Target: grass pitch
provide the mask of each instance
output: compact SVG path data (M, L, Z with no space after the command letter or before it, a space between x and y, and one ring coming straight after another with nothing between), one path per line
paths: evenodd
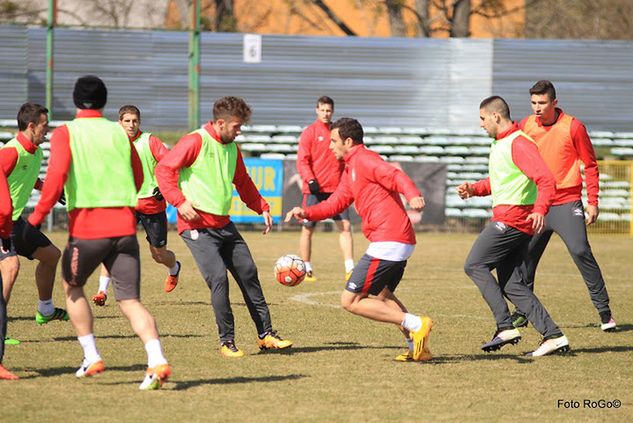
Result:
M430 338L434 361L423 363L396 363L392 359L405 348L403 338L395 327L353 316L338 306L344 271L336 233L316 233L313 245L316 282L289 288L272 281L272 265L279 256L298 251L298 232L243 233L257 262L276 330L296 344L289 350L260 353L256 345L256 332L235 282L231 283L238 346L248 354L243 359L226 359L219 356L217 332L209 300L211 296L188 251L175 232L170 232L170 246L184 265L178 289L168 295L161 289L166 270L152 261L142 233L138 233L142 256L142 300L156 318L165 352L173 368L172 379L158 392L141 392L137 389L145 371L145 351L110 297L106 307L94 309L97 344L108 368L103 375L80 381L73 376L83 357L70 322L53 322L40 327L33 321L37 305L33 263L25 259L9 306L9 335L24 341L18 346L7 346L4 364L22 378L18 381L0 381L3 404L0 421L390 421L503 421L540 419L544 421L633 421L633 295L630 268L633 238L593 236L590 242L606 279L619 332L601 333L598 316L589 300L584 283L561 242L554 236L539 268L536 292L570 340L572 354L531 359L521 355L537 347L541 336L531 327L524 329L522 342L486 355L478 348L494 334L494 320L474 284L463 274L462 265L476 234L418 234L418 244L397 293L412 312L428 314L436 321ZM359 233L355 234L355 255L358 259L368 244ZM57 306L64 306L61 283L57 280L54 299ZM57 232L50 237L62 249L67 235ZM93 275L86 289L92 295L97 289L97 275ZM620 408L598 408L615 404L620 401Z

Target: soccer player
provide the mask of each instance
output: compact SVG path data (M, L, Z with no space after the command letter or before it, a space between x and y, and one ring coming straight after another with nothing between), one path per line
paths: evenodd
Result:
M211 299L220 336L220 353L226 357L242 357L245 353L235 345L234 319L230 303L227 269L237 281L259 336L258 345L261 350L290 348L292 342L281 338L273 329L270 314L259 279L256 266L246 243L230 219L229 212L231 208L233 185L248 208L264 216L265 227L264 234L270 232L272 221L268 204L258 191L246 170L239 147L234 142L235 137L240 134L242 124L247 123L251 115L251 109L242 98L222 97L216 101L213 107L213 119L201 128L181 138L173 148L156 166L156 175L160 189L166 199L178 209L178 232L190 250L204 279L212 293Z
M11 250L12 209L12 203L7 182L4 173L0 173L0 236L1 240L0 251L3 255ZM7 316L6 303L3 295L0 295L0 340L6 339L7 323L8 318ZM0 380L15 380L20 378L11 372L2 365L4 355L5 343L0 341ZM2 289L2 278L0 275L0 289ZM1 257L0 260L6 260Z
M511 316L504 295L516 306L526 311L527 318L543 336L543 340L537 349L528 354L535 357L569 350L569 342L538 299L525 283L523 266L531 235L542 230L544 223L544 217L552 201L554 190L554 178L540 157L535 143L512 122L508 105L502 97L492 96L483 100L480 105L480 126L493 138L489 162L489 178L473 183L463 183L457 189L460 198L492 195L493 205L493 217L475 241L464 265L464 270L477 286L496 319L497 329L492 339L481 347L486 352L497 350L507 344L517 344L521 338L519 330L513 327ZM497 272L497 281L491 273L494 268Z
M145 377L139 388L143 390L158 389L170 375L171 370L163 354L154 318L140 302L140 271L139 248L136 236L136 216L137 194L143 183L142 165L135 148L121 125L103 118L102 111L107 101L107 89L102 80L89 74L76 80L73 92L73 101L77 108L75 119L56 129L52 134L49 167L41 198L28 219L28 224L35 226L41 223L64 189L66 195L69 223L69 240L62 257L62 274L68 311L84 354L83 362L75 374L78 379L93 376L105 370L105 365L96 347L91 309L84 293L84 286L89 276L101 263L105 265L113 280L115 297L122 313L129 320L134 331L144 344L148 359L148 365Z
M316 109L317 119L302 132L298 149L296 167L302 179L303 206L308 207L319 203L329 197L339 184L344 167L344 162L337 159L329 149L330 137L330 128L334 107L334 102L330 97L322 96L317 100ZM353 242L348 208L332 217L339 231L339 243L344 257L345 271L345 280L348 280L354 267L353 252ZM301 258L305 261L307 274L304 280L308 282L316 281L311 263L312 243L312 236L317 222L305 220L302 224L299 249Z
M564 242L586 285L591 299L600 316L602 331L616 331L616 325L609 304L609 297L601 271L589 245L586 226L596 222L598 215L599 172L593 147L584 125L576 118L563 112L557 105L556 92L553 84L546 80L540 80L529 90L531 106L534 114L523 119L519 125L536 143L545 162L556 178L556 192L552 206L546 216L544 230L533 237L529 244L527 264L527 284L533 291L536 269L553 232L557 233ZM516 327L527 325L524 311L518 308L513 317L513 322ZM584 171L588 201L585 209L581 200L583 180L580 163L584 164Z
M39 104L25 103L20 108L17 115L19 133L0 149L0 167L8 182L13 208L12 250L0 256L6 259L0 264L4 285L4 299L8 305L11 291L19 271L19 263L17 255L38 260L35 272L35 279L39 296L38 309L35 316L36 323L42 325L54 320L69 320L66 310L54 306L52 296L56 271L61 252L39 229L29 226L21 216L33 189L42 189L42 181L38 178L43 156L40 146L48 132L48 110Z
M432 359L428 340L432 325L432 319L410 314L394 293L402 277L408 259L414 251L416 240L415 233L400 198L400 192L404 195L412 209L419 211L425 207L424 199L412 180L400 170L387 163L376 153L366 148L363 141L364 132L360 122L351 118L341 118L332 124L329 147L337 160L344 160L346 166L339 185L329 198L318 204L305 208L295 207L286 214L285 221L290 221L292 217L316 221L339 214L354 202L362 221L362 231L371 244L354 269L341 296L341 303L344 309L354 314L377 321L396 324L408 340L408 351L396 357L396 361L420 361Z
M160 139L148 132L140 131L141 115L140 111L135 105L124 105L119 110L119 123L125 130L129 138L133 143L141 160L143 167L144 180L138 195L138 203L136 209L136 218L144 227L151 254L156 263L162 264L168 268L168 274L164 283L164 291L170 292L177 287L181 265L177 260L174 253L166 248L168 228L166 214L166 203L158 187L154 173L154 168L158 162L168 151ZM110 278L106 268L102 264L97 295L92 296L92 301L99 306L105 305Z

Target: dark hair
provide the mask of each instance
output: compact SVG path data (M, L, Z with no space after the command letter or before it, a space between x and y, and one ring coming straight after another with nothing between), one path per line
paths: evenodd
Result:
M554 86L551 81L547 80L540 80L531 87L529 91L530 95L535 95L533 94L540 95L547 94L550 100L556 99L556 91Z
M103 81L99 77L92 75L87 75L77 79L73 91L73 103L80 109L89 109L98 110L104 108L107 102L107 89Z
M233 117L239 118L241 120L245 123L249 121L252 113L251 109L244 99L237 97L227 96L219 99L214 103L213 110L213 116L214 120L223 119L227 120Z
M48 109L38 104L28 103L24 103L20 108L18 112L17 117L18 128L21 132L27 129L29 123L33 123L36 126L39 122L42 114L48 114Z
M344 140L350 137L353 141L353 144L364 144L363 140L364 132L362 126L356 119L343 117L337 120L331 125L330 130L338 129L340 137Z
M334 103L333 99L327 96L322 96L317 99L316 107L317 107L321 104L328 104L332 106L333 109L334 107Z
M121 121L124 115L127 114L135 114L139 120L140 122L141 118L141 114L140 111L136 106L132 105L123 105L119 110L119 121Z
M499 114L503 118L507 120L511 120L509 107L506 101L502 97L498 96L490 96L482 101L480 104L480 109L484 109L489 112L495 112Z

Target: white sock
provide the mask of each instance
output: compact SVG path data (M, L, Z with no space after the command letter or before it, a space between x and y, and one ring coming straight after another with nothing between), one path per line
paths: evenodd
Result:
M305 261L306 272L311 272L313 271L311 263L309 261Z
M409 313L405 313L405 317L402 323L403 327L410 331L415 332L420 329L422 325L421 318L415 315Z
M407 341L409 351L413 351L414 350L413 339L412 341L409 337L406 341Z
M39 300L38 306L38 310L41 314L45 316L49 316L53 314L55 310L52 299L48 299L50 300Z
M167 364L167 361L163 354L161 347L160 340L158 339L152 339L145 344L145 349L147 353L148 359L148 367L153 368L158 365Z
M177 260L176 263L173 267L169 268L169 274L172 276L176 276L180 270L181 266L179 262Z
M98 290L99 292L102 291L107 293L108 288L110 281L111 278L108 276L100 276L99 279L99 286Z
M345 263L345 272L348 273L353 270L354 266L354 262L353 259L346 259L344 263Z
M86 362L91 363L101 358L97 350L96 345L96 340L93 334L78 337L79 342L83 349L84 355L84 359Z

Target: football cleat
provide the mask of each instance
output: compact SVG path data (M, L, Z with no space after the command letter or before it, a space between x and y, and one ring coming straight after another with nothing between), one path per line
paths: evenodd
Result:
M305 282L316 282L317 280L317 279L314 275L312 271L308 271L307 273L306 271L306 275L304 279Z
M56 307L51 315L46 316L37 311L35 318L37 324L40 325L46 324L53 320L57 320L68 321L69 319L68 313L64 309Z
M498 350L502 347L507 344L517 344L521 339L521 335L517 328L514 329L498 330L493 337L492 340L482 345L481 349L486 352L490 352Z
M9 337L5 337L4 342L5 345L18 345L22 342L21 341Z
M245 355L243 351L239 350L236 346L233 340L227 340L221 344L220 350L220 354L224 356L224 357L235 358L243 357Z
M178 267L178 271L176 275L168 275L164 283L164 290L165 292L169 292L173 291L176 287L179 281L179 274L182 267L181 263L177 260Z
M20 378L19 377L11 372L2 365L0 363L0 380L17 380Z
M103 291L99 291L97 294L92 297L92 302L97 306L104 306L107 300L107 293Z
M534 357L543 356L555 353L567 353L570 349L568 339L563 335L555 338L549 339L544 339L540 344L538 348L534 351L526 354L528 356Z
M278 335L276 331L269 331L264 338L260 338L258 341L258 345L261 350L276 349L283 349L291 347L294 343L292 341L283 339Z
M346 272L345 277L345 281L347 282L351 278L353 271L353 270L348 271L350 272Z
M512 323L514 327L514 328L527 327L528 323L528 320L526 316L520 313L515 311L511 316Z
M145 377L143 381L138 388L141 390L155 390L160 389L163 385L168 379L171 374L171 370L170 365L166 363L157 366L153 368L147 368Z
M434 322L428 316L422 316L422 326L417 332L410 331L409 333L414 346L412 357L414 361L427 361L433 359L429 349L429 336Z
M615 332L617 329L617 325L614 319L610 318L608 322L604 323L601 324L601 330L605 332Z
M92 362L86 362L85 358L81 366L76 372L75 374L77 378L81 378L90 377L105 372L105 365L102 359L100 358Z
M406 351L398 355L394 358L395 361L402 362L407 362L414 361L413 358L413 352L407 349Z

